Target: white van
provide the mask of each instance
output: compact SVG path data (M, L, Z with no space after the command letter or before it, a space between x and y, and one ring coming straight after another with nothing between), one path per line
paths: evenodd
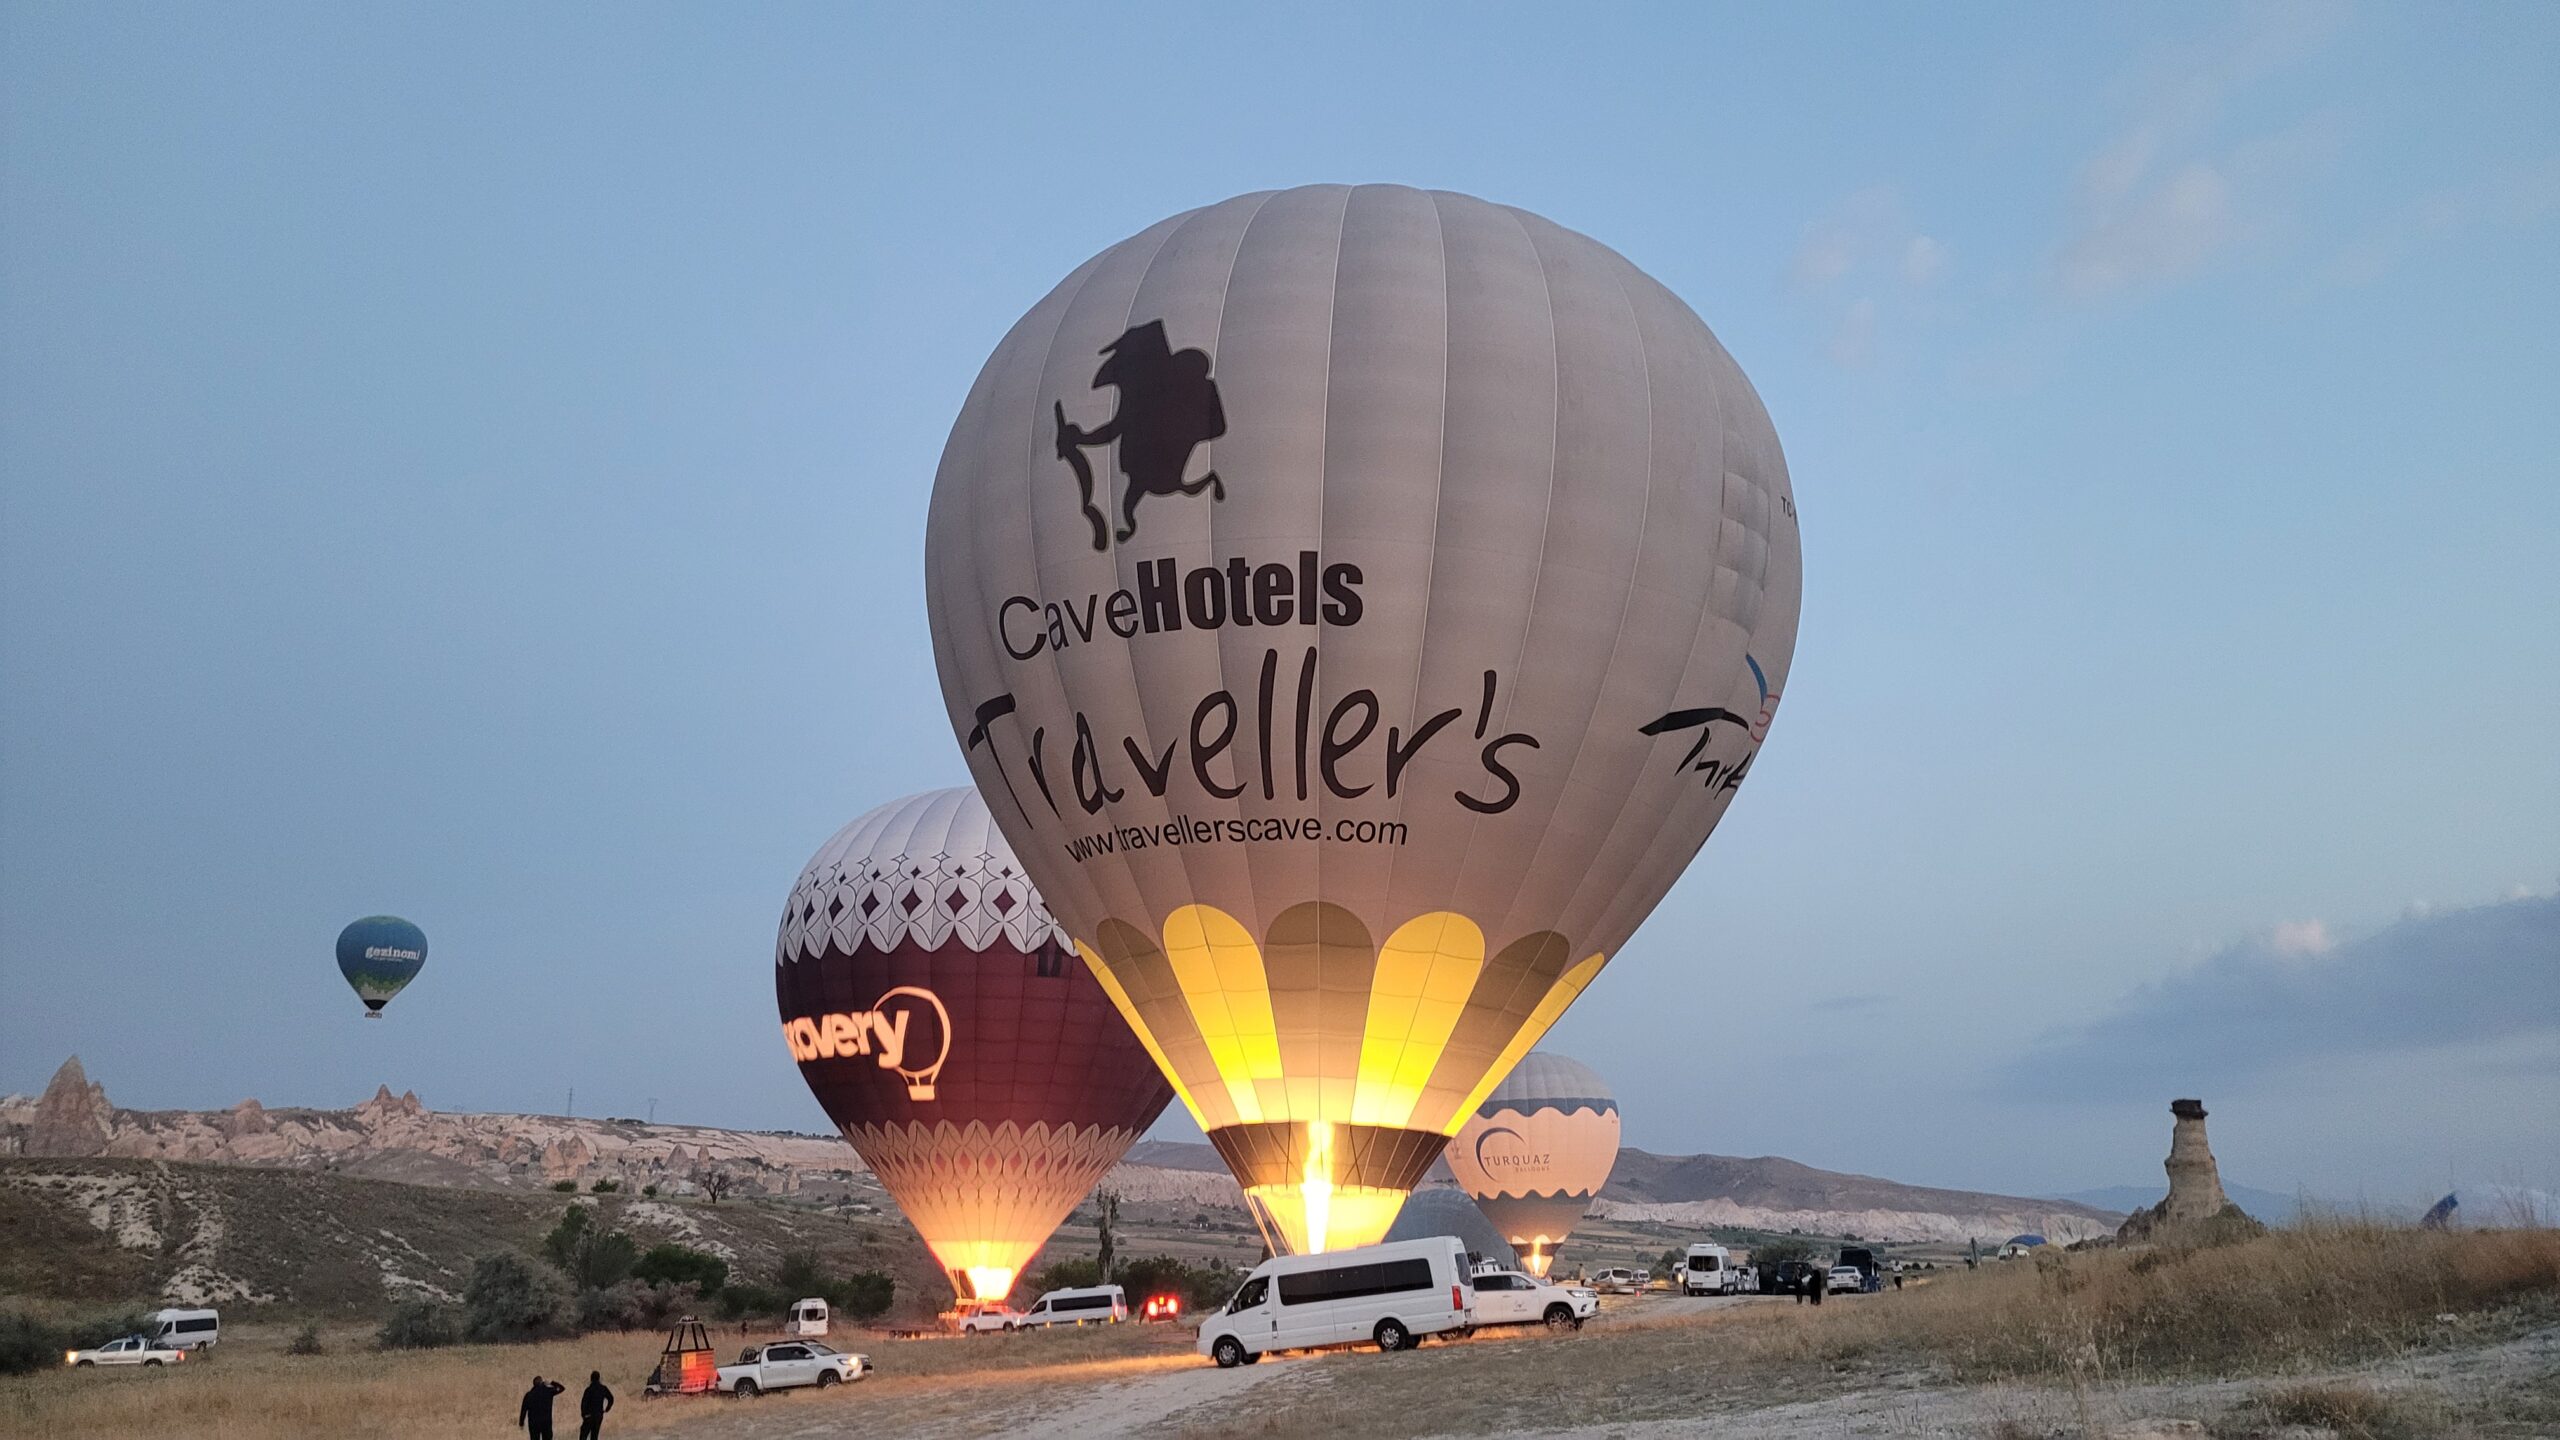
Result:
M199 1350L211 1347L218 1342L218 1310L170 1308L153 1312L148 1318L147 1336L167 1348L181 1350Z
M1118 1323L1128 1320L1129 1311L1123 1287L1116 1285L1060 1289L1044 1293L1029 1309L1013 1319L1008 1330L1063 1325Z
M824 1298L810 1297L792 1303L783 1331L788 1336L808 1338L825 1338L829 1332L829 1308Z
M1708 1243L1699 1243L1688 1246L1682 1284L1683 1293L1690 1296L1736 1293L1738 1277L1732 1264L1730 1251L1724 1246Z
M1204 1319L1195 1347L1225 1369L1251 1362L1264 1353L1375 1341L1386 1352L1410 1348L1421 1335L1470 1330L1476 1321L1467 1249L1456 1237L1440 1236L1306 1256L1274 1257L1253 1269L1223 1311Z

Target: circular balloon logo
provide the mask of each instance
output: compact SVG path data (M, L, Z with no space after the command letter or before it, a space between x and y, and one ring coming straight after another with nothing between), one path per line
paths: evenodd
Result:
M1745 376L1687 305L1612 250L1538 217L1464 196L1387 186L1323 186L1241 197L1167 220L1087 261L1017 323L980 373L955 423L934 485L927 539L928 604L945 703L982 794L1077 948L1232 1169L1274 1248L1313 1252L1374 1241L1468 1114L1590 982L1687 865L1748 777L1789 674L1801 588L1794 500L1775 432Z

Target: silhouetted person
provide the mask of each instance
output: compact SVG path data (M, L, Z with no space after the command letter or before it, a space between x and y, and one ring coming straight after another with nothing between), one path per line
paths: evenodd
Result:
M1136 506L1145 495L1196 494L1207 488L1216 500L1224 500L1224 483L1214 470L1187 484L1182 477L1193 449L1226 433L1226 419L1208 353L1195 348L1172 351L1161 319L1132 326L1099 352L1107 357L1095 374L1093 387L1115 386L1120 393L1115 415L1101 426L1088 431L1065 420L1062 403L1053 402L1057 452L1077 472L1085 512L1094 528L1095 549L1105 549L1106 518L1094 502L1094 480L1080 449L1118 444L1119 467L1126 480L1118 539L1124 543L1134 537Z
M520 1402L518 1423L528 1433L528 1440L554 1440L552 1405L555 1398L565 1390L565 1386L557 1382L547 1382L537 1374Z
M1828 1286L1828 1269L1817 1266L1811 1270L1809 1277L1810 1301L1814 1306L1820 1306L1823 1302Z
M600 1372L591 1371L590 1382L582 1393L579 1405L581 1421L578 1440L599 1440L604 1416L613 1408L615 1401L613 1393L601 1380Z

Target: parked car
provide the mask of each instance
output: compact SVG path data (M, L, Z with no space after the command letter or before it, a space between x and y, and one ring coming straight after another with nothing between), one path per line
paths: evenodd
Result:
M155 1367L186 1361L188 1351L158 1342L147 1336L138 1334L119 1338L93 1348L65 1352L65 1365L77 1368L118 1365Z
M218 1310L206 1308L169 1308L153 1312L148 1318L151 1328L146 1332L150 1338L175 1349L200 1350L214 1346L219 1340Z
M1774 1293L1791 1294L1804 1293L1810 1290L1811 1278L1815 1267L1809 1262L1801 1260L1790 1260L1779 1263L1773 1275Z
M722 1393L747 1399L776 1390L804 1387L825 1388L863 1378L871 1370L866 1355L838 1352L816 1341L790 1340L747 1348L735 1364L718 1367L716 1388Z
M1588 1283L1597 1293L1612 1294L1642 1293L1649 1285L1651 1278L1648 1271L1623 1267L1611 1267L1597 1272Z
M1449 1235L1310 1255L1273 1257L1252 1269L1224 1310L1203 1319L1196 1346L1224 1369L1247 1363L1273 1351L1373 1342L1388 1353L1409 1349L1424 1335L1466 1330L1475 1323L1467 1253L1462 1241Z
M1833 1265L1827 1272L1826 1288L1830 1294L1859 1293L1865 1289L1865 1277L1856 1267L1847 1265Z
M1542 1323L1554 1331L1578 1328L1598 1310L1598 1293L1589 1287L1560 1285L1511 1269L1479 1269L1471 1281L1475 1294L1475 1322L1477 1326Z
M966 1335L995 1332L1010 1332L1018 1328L1022 1313L1001 1299L990 1301L979 1300L961 1301L953 1310L940 1314L939 1319L945 1328Z
M1015 1320L1012 1328L1030 1329L1061 1325L1111 1324L1127 1321L1130 1311L1123 1288L1117 1285L1069 1288L1046 1292Z

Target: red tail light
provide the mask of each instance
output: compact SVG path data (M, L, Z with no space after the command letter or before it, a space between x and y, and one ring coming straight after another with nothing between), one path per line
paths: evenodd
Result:
M1451 1290L1451 1310L1462 1310L1464 1306L1461 1285L1453 1283Z

